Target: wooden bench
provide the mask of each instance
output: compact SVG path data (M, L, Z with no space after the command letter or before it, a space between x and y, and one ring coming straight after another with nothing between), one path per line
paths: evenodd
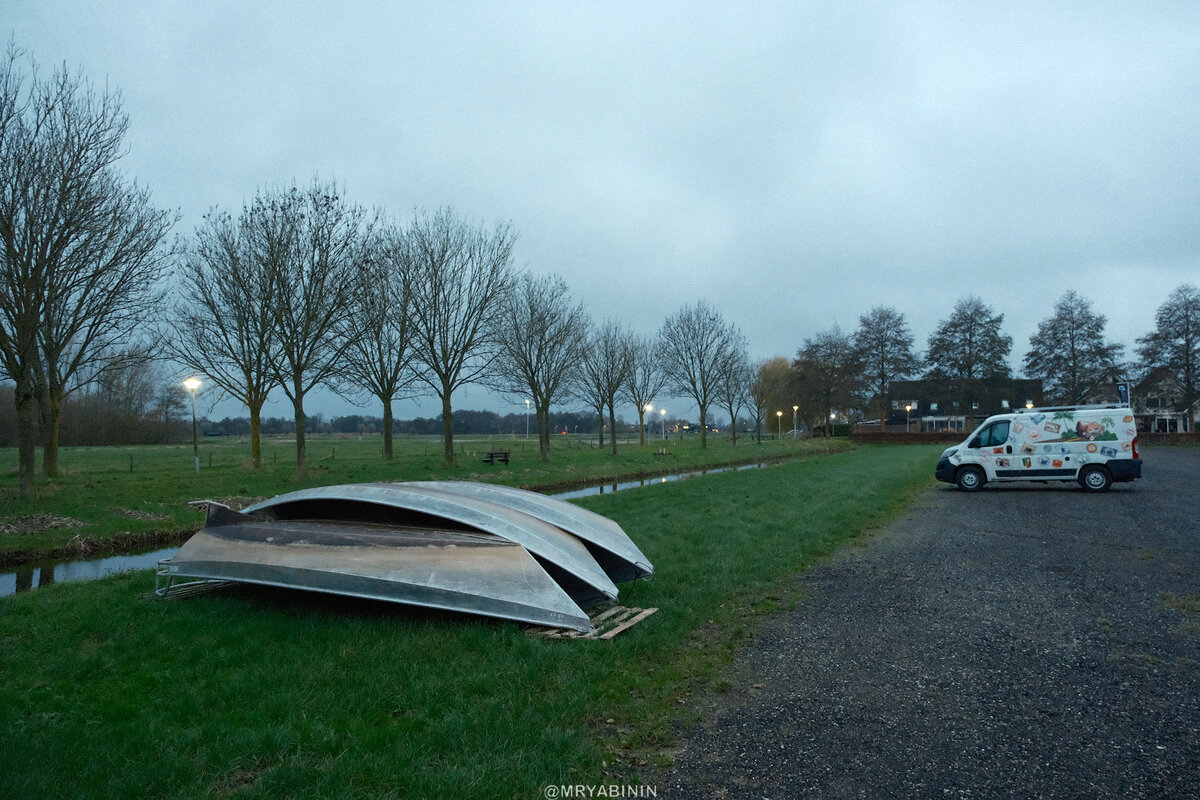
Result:
M509 465L510 459L510 451L503 450L501 451L489 451L482 460L482 462L494 465L497 461L499 461Z

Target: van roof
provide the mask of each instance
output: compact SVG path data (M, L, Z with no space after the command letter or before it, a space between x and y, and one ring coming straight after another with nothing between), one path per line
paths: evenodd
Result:
M1015 413L1055 412L1060 411L1094 411L1114 409L1121 410L1127 410L1130 406L1118 404L1096 404L1094 405L1082 405L1041 407L1019 410Z

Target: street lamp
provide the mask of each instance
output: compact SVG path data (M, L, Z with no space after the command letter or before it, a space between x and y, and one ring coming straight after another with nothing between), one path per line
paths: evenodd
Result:
M910 431L910 417L912 408L911 404L906 404L905 408L906 410L906 433Z
M793 405L793 438L797 438L795 437L798 436L798 405Z
M778 427L778 434L780 439L782 439L782 413L784 413L780 410L777 411Z
M184 387L189 390L191 395L193 431L193 445L195 468L196 473L199 474L198 443L195 398L196 392L203 383L198 379L193 377L185 380L183 383Z
M830 424L828 434L829 434L829 438L833 438L834 434L834 423L836 419L836 412L831 411L830 416Z
M666 438L665 433L665 418L666 412L665 408L661 408L660 412L662 423L662 437L665 441Z

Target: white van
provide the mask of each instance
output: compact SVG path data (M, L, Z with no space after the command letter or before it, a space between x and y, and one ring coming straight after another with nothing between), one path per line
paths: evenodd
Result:
M1035 408L1022 412L991 416L962 443L943 452L935 470L936 479L955 484L964 491L976 491L990 481L1035 480L1076 480L1088 492L1106 492L1113 482L1130 481L1142 477L1136 426L1131 408L1114 406L1074 406L1070 407Z

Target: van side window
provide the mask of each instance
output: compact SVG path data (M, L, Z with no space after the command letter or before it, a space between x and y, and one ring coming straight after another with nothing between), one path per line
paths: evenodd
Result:
M1010 422L1006 420L997 422L982 431L980 437L982 447L992 447L1004 445L1008 442L1010 427Z

